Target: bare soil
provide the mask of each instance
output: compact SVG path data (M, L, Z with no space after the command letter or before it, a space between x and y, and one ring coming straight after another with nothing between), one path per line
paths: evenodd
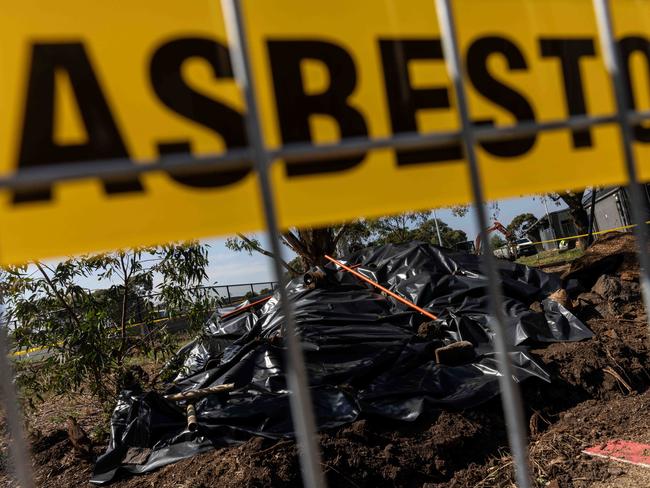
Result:
M554 344L533 351L552 376L552 384L535 381L524 382L522 389L528 423L531 466L535 486L552 488L634 486L650 486L650 470L589 457L580 452L587 447L617 438L650 443L650 374L649 367L650 344L638 286L638 270L631 235L623 234L605 237L562 272L566 283L574 277L586 284L584 290L573 298L574 312L589 325L595 334L593 339L579 343ZM353 487L513 487L513 476L499 398L478 408L462 411L444 411L408 424L368 418L336 430L321 433L322 465L330 486ZM300 486L300 471L295 444L290 440L279 441L254 438L239 446L217 450L164 467L150 474L118 480L112 486L121 488L148 487L173 488L287 486ZM78 397L45 402L29 419L37 485L41 487L85 486L92 470L92 460L76 458L64 430L66 415L73 415L96 443L95 455L104 449L107 419L90 399ZM12 486L11 481L0 464L0 486Z

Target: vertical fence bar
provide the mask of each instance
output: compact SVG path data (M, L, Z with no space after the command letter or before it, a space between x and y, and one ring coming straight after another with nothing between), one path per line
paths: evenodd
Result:
M443 247L441 236L437 214L436 210L434 208L433 212L434 220L437 234L438 242L439 246Z
M33 483L30 453L23 427L22 418L18 402L18 398L12 376L13 369L8 358L9 350L8 344L7 329L4 318L4 307L0 296L0 402L5 412L8 434L10 436L9 449L13 463L15 475L22 488L33 488Z
M610 0L593 0L600 40L606 67L610 77L616 101L617 119L623 144L624 160L629 182L628 188L630 193L632 216L635 237L637 242L640 267L640 281L647 320L650 325L650 258L648 254L648 231L643 210L646 207L643 190L639 182L634 152L632 131L627 116L630 105L631 95L623 78L620 54L614 34Z
M593 234L594 230L595 218L596 191L596 187L592 187L591 192L592 192L591 196L591 200L590 204L591 204L589 220L588 239L588 245L592 244L594 240L594 236Z
M513 370L508 353L505 339L502 288L494 257L487 236L484 236L482 263L487 280L490 308L495 318L494 330L494 342L497 355L500 373L499 379L502 403L515 470L516 484L521 488L530 488L530 482L525 425L519 389L512 376ZM437 13L441 34L445 62L453 84L460 118L464 152L468 163L475 211L480 233L489 227L482 185L475 148L476 143L463 81L464 78L451 3L451 0L436 0Z
M264 207L267 228L273 254L274 271L279 285L280 302L285 319L284 330L288 364L287 377L292 418L298 444L304 486L316 488L326 487L321 469L320 454L316 439L316 425L301 344L297 336L291 303L288 298L287 283L281 263L282 253L273 193L269 172L269 167L272 161L265 145L260 123L259 112L255 95L243 14L240 0L222 0L231 55L236 78L244 94L246 109L245 121L249 143L253 150Z

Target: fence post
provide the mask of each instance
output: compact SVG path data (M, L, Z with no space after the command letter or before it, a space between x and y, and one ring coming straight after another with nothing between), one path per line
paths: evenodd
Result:
M8 358L9 351L7 331L4 318L4 308L0 299L0 402L4 408L8 430L9 440L9 451L11 455L17 480L22 488L33 488L33 483L30 452L23 426L23 421L18 402L18 397L12 377L13 368Z
M484 234L483 242L482 264L487 281L487 288L490 308L495 320L493 328L495 349L497 354L500 374L499 379L502 402L518 488L530 488L530 482L526 436L523 411L519 390L512 376L512 367L505 340L502 288L500 279L489 241ZM482 185L475 148L476 142L463 81L464 73L461 63L452 9L451 0L436 0L438 21L440 26L444 57L449 74L453 84L459 113L464 153L469 166L471 186L479 231L485 234L484 230L488 228L488 222Z
M253 150L261 194L263 199L266 224L272 251L274 272L280 287L280 304L284 317L284 331L287 359L287 379L292 419L297 440L304 485L308 487L319 488L326 486L321 467L320 454L316 440L316 424L302 348L295 326L292 305L288 298L286 277L281 264L282 254L272 183L269 174L269 167L272 162L271 156L265 147L253 81L241 1L237 0L222 0L227 34L236 80L239 84L245 99L245 119L248 141Z

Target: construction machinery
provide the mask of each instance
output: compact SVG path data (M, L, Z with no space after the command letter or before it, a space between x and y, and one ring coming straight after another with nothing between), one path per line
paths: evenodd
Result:
M501 223L499 221L495 221L493 225L478 234L475 241L475 254L481 254L481 246L483 237L487 238L491 232L497 231L503 234L506 240L506 246L494 250L494 254L498 257L509 259L516 259L518 255L517 245L515 239L515 235L510 231Z

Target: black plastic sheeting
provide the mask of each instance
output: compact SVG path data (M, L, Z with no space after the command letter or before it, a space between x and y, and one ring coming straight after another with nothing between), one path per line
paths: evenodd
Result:
M411 243L366 249L346 258L348 264L360 264L358 271L439 317L429 328L434 334L418 335L418 328L429 319L332 265L325 267L326 280L314 290L305 286L301 277L287 285L305 357L319 430L328 429L354 421L361 416L378 416L412 422L428 409L473 407L498 395L499 389L485 278L478 257L421 243ZM175 377L165 394L235 382L235 391L208 396L195 403L200 428L193 433L186 429L185 403L167 401L157 392L122 391L111 421L112 436L107 452L97 460L92 482L99 484L111 481L118 472L142 473L210 449L240 442L254 435L276 438L293 436L286 383L282 333L284 318L276 295L261 308L253 308L223 320L216 313L205 326L202 335L181 349ZM528 353L529 346L541 343L582 340L593 336L589 329L560 304L546 298L561 285L557 278L540 271L505 261L498 261L503 285L507 340L517 382L534 376L548 382L550 377ZM476 357L466 364L451 366L435 363L434 349L461 340L472 342ZM533 301L542 303L543 313L529 310Z

